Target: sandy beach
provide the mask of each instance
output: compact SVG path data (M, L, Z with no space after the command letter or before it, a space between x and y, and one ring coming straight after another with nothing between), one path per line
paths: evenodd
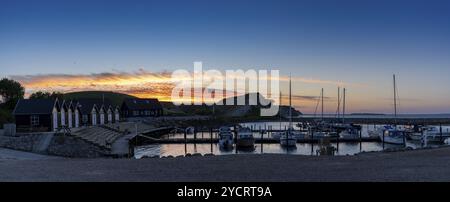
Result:
M29 158L18 158L17 153L14 158L5 158L6 154L11 151L0 149L0 174L0 181L450 181L450 147L443 148L400 152L377 152L351 156L325 156L319 157L275 154L253 155L198 156L171 158L127 159L75 159L53 158L44 156Z

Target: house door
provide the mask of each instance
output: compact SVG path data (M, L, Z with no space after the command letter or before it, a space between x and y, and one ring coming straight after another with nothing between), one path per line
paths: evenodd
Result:
M95 113L92 113L92 125L94 125L94 127L97 123L97 118L96 120L97 117Z
M53 111L53 128L55 132L58 126L58 113L55 109L55 111Z
M65 126L66 125L65 122L65 112L62 108L61 113L61 126Z
M117 111L115 114L115 122L119 122L119 114Z
M72 128L73 124L72 123L72 112L73 111L69 110L68 115L68 127L71 128Z
M104 113L101 113L100 116L100 124L104 124L105 122L105 120Z
M79 115L78 111L75 111L75 127L78 128L79 126L79 122L80 118L79 120Z

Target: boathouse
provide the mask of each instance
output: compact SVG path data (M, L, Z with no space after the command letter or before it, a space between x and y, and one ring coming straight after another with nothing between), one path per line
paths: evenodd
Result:
M82 99L77 101L77 106L79 110L81 118L81 126L97 125L98 121L98 116L99 110L97 105L102 103L100 99L100 101L95 99Z
M110 100L100 99L61 100L50 98L46 99L23 99L19 100L14 109L13 114L15 116L17 131L20 132L46 132L55 131L61 128L77 128L83 126L101 125L109 123L114 123L120 121L120 111L118 107L111 105Z
M131 99L126 99L122 104L120 111L122 112L122 116L125 117L154 117L163 115L163 109L161 103L157 100L159 99L142 99L135 98Z
M76 128L80 126L80 122L79 120L80 116L79 111L77 105L77 103L73 101L69 101L71 102L66 102L67 112L67 127L70 128Z
M46 132L54 130L59 127L59 122L61 119L59 118L60 106L58 99L47 98L49 99L23 99L19 100L14 109L13 114L15 118L16 126L18 132Z
M108 123L112 123L120 121L119 112L116 107L114 107L108 99L81 99L77 101L77 109L79 110L81 118L81 125L85 126L92 125L102 125Z

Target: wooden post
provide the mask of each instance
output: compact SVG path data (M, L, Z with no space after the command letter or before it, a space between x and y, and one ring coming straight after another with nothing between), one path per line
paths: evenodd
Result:
M235 139L234 137L235 145L235 152L237 155L238 151L237 144L238 138L237 129L236 131L236 126L234 126L234 131Z
M383 130L382 139L382 145L384 151L385 145L385 137L384 132Z
M187 153L187 137L186 130L184 130L184 136L185 150L185 156Z
M214 129L210 128L210 139L211 151L211 155L213 152L213 141L212 130Z
M313 149L314 147L314 132L311 128L310 130L311 136L311 155L315 154L314 153Z
M421 133L421 144L423 148L426 144L425 141L427 141L426 137L425 139L424 137L424 133L422 128Z
M340 137L338 133L337 137L336 142L337 140L337 144L336 151L339 152L339 139Z
M197 137L197 128L194 128L194 143L196 143Z
M360 153L362 150L362 130L363 129L359 130L359 135L360 149Z
M261 155L263 152L263 133L264 132L260 131L261 139L260 138L261 144Z
M406 137L405 133L401 134L403 135L403 146L406 147Z

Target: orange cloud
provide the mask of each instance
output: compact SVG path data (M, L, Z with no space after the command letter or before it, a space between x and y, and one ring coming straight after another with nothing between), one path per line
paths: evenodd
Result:
M11 78L20 82L26 89L26 96L37 91L57 91L64 92L87 91L113 91L132 95L137 97L146 98L157 98L162 101L171 101L171 93L175 85L171 79L171 72L161 72L155 73L139 69L138 71L132 72L109 72L94 74L58 74L36 75L24 75L10 76ZM314 109L317 101L317 96L297 95L293 95L292 98L294 107L310 108ZM311 83L342 86L340 85L349 85L342 82L330 81L315 79L307 79L299 77L292 77L293 82ZM283 95L282 100L283 105L288 104L288 100L287 95ZM278 79L284 83L290 79L286 76L282 76ZM243 92L236 92L236 95L241 95ZM194 98L186 98L191 100ZM184 78L189 80L190 78Z

